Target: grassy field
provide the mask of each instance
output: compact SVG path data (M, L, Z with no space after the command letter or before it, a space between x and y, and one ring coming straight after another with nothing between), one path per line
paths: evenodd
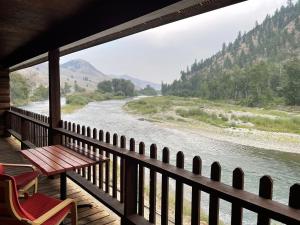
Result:
M253 129L267 131L300 134L300 107L289 107L279 106L276 108L253 108L217 101L210 101L197 98L188 98L169 96L160 96L156 97L150 97L132 101L127 103L124 107L127 111L140 115L142 115L151 120L163 122L164 121L176 123L184 123L203 122L215 126L225 128L240 128Z

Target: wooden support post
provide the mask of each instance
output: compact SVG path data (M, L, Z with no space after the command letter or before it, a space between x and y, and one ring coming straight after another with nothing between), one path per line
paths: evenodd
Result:
M121 219L121 225L125 225L132 224L127 219L127 217L133 215L137 214L137 210L138 184L138 166L136 162L130 159L126 159L125 162L125 176L124 183L125 181L124 188L124 218ZM134 151L135 150L134 143L135 143L134 139L130 139L130 151Z
M56 49L49 51L48 55L49 65L49 117L50 115L49 121L49 125L50 125L48 141L49 145L58 144L62 143L61 142L61 136L53 131L53 128L57 128L60 127L61 113L60 92L60 75L59 62L60 56L59 49Z
M3 136L9 136L9 134L7 131L8 127L6 126L9 124L7 120L6 121L6 116L5 111L10 109L10 93L9 74L9 70L7 69L1 69L0 67L0 135Z

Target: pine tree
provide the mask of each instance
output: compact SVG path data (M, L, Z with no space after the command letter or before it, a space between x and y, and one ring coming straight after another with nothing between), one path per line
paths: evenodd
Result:
M289 8L293 7L293 1L291 0L287 0L287 7Z
M223 43L222 46L222 55L224 56L226 49L226 43Z

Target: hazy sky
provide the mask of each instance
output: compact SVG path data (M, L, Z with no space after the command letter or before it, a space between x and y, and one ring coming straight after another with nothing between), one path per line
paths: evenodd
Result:
M239 31L247 31L254 27L255 21L262 22L267 14L273 14L276 9L286 4L287 0L248 0L248 1L176 22L149 30L114 41L91 48L62 57L61 62L65 62L72 59L81 58L90 62L98 69L106 74L121 75L127 74L139 78L159 83L162 81L166 82L170 82L179 77L180 71L193 63L195 59L199 60L204 59L212 55L221 49L223 41L227 43L234 40Z

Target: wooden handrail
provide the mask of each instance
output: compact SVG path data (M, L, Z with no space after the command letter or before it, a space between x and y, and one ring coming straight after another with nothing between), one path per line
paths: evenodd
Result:
M100 140L67 130L63 128L55 128L54 131L70 139L76 140L89 146L92 146L122 159L127 160L141 167L146 167L150 169L150 171L160 173L166 177L175 179L175 180L193 187L227 201L235 205L266 216L267 217L271 218L283 223L292 224L300 224L300 209L295 209L275 201L261 197L260 196L246 191L240 188L236 188L220 182L216 178L216 180L202 176L201 173L194 173L173 165L158 160L153 157L151 158L143 154L138 153L134 151L130 151L123 147L119 147L115 144L110 144L109 141L103 142L103 136ZM20 113L9 111L11 113L35 124L49 128L49 126L45 123L29 117Z
M28 121L43 127L45 128L49 128L50 127L49 124L33 118L29 116L24 115L20 113L10 110L6 112L8 112L9 113L24 119Z
M206 177L200 175L196 175L189 171L183 169L179 169L173 165L167 164L155 159L152 159L147 156L118 147L78 134L66 130L62 128L54 129L62 134L72 138L76 138L87 144L93 145L97 148L101 148L104 150L117 155L123 158L133 160L138 164L148 168L154 171L165 175L176 180L180 180L185 184L198 187L202 191L212 194L218 195L218 197L230 202L240 204L242 207L258 213L263 213L272 218L281 222L289 223L300 222L300 210L293 209L283 204L270 200L264 199L252 193L243 190L239 190L220 182L216 182Z

